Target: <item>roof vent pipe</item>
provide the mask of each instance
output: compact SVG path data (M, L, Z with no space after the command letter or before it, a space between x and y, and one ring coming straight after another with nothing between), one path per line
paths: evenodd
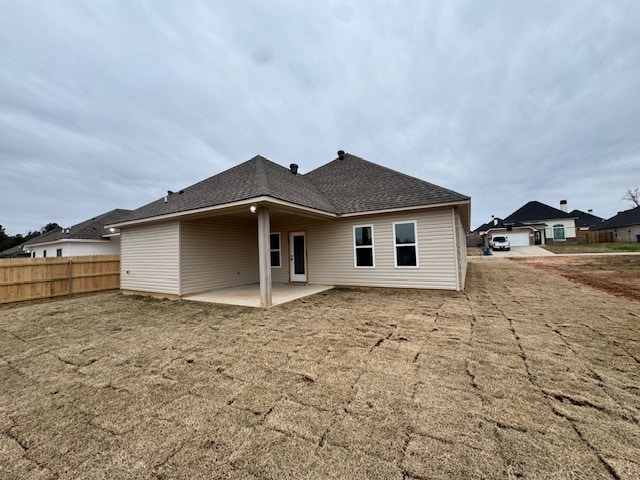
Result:
M343 160L345 158L346 154L347 153L343 150L339 150L337 153L338 157L338 159Z
M588 212L590 214L594 213L593 212L593 209L589 209Z
M290 171L295 175L297 175L298 171L298 165L294 163L290 164Z
M567 200L560 200L560 210L564 212L567 212Z

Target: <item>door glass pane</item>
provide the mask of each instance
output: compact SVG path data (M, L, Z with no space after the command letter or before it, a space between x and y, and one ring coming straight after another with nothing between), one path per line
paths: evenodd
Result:
M412 244L416 243L415 238L415 232L413 223L407 223L403 224L395 224L395 230L396 244Z
M304 236L294 236L293 242L294 252L294 274L305 274L304 249Z

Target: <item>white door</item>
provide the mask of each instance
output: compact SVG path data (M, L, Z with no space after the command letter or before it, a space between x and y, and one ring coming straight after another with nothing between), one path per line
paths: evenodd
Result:
M507 232L504 234L512 247L521 246L529 246L529 236L528 232Z
M289 236L290 269L290 282L307 282L306 265L306 249L305 232L292 232Z

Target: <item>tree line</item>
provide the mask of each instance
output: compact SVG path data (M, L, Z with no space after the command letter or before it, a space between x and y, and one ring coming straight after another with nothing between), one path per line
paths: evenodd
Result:
M42 227L38 230L33 231L29 231L26 235L18 234L11 236L7 235L4 227L0 224L0 252L14 247L43 234L61 227L57 223L53 222Z

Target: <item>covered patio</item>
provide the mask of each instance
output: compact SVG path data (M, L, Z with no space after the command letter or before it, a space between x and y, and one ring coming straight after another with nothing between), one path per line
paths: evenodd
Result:
M260 283L238 286L219 289L208 292L182 297L185 300L253 307L259 308L261 306ZM274 283L271 287L271 306L275 306L328 290L333 288L333 286L323 285L292 284L282 284Z

